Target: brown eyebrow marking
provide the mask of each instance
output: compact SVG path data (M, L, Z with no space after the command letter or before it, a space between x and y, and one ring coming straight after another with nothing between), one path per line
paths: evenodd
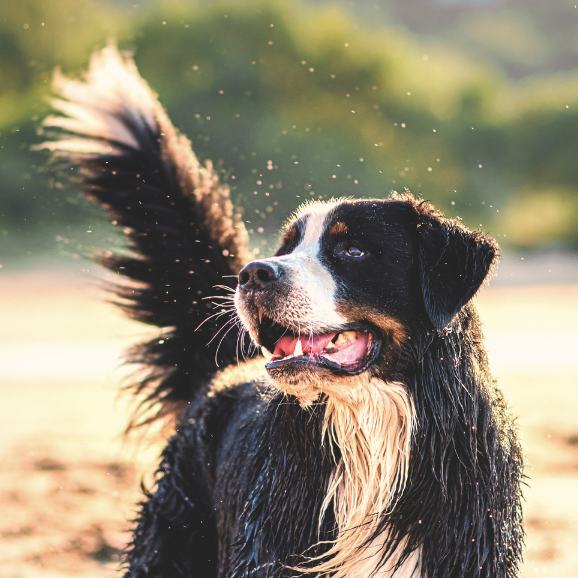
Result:
M330 229L330 234L335 235L339 235L344 233L348 231L348 226L343 222L336 222Z
M295 227L292 227L286 231L284 238L284 242L288 243L292 243L296 237L297 231Z

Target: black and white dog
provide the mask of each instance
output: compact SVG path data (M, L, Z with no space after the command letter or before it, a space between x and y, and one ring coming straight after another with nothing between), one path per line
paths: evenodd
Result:
M178 416L176 431L164 451L155 487L145 497L126 556L126 575L135 578L275 578L295 576L346 578L411 578L516 577L523 543L521 504L522 455L513 420L489 372L480 324L471 301L497 261L498 247L492 239L448 219L408 193L385 200L342 200L304 205L286 224L275 256L249 263L246 231L210 164L200 165L184 136L178 134L132 62L110 47L94 55L83 81L55 77L57 114L44 121L52 139L42 146L53 151L53 161L88 195L104 205L129 238L131 252L97 255L98 262L132 281L116 288L119 303L132 317L163 329L158 338L134 348L128 359L148 368L134 387L148 412L160 416L174 410ZM240 326L265 356L239 362L242 335L234 327ZM231 289L215 307L215 287Z

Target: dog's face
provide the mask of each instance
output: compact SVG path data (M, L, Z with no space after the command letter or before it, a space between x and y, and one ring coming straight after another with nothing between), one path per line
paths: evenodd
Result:
M273 257L252 262L241 270L235 300L241 320L265 356L268 375L276 387L299 398L305 404L314 401L321 392L338 394L360 379L385 374L410 335L410 327L425 317L427 323L445 326L477 289L487 274L489 265L456 297L447 295L452 290L427 277L439 277L439 257L444 255L444 264L456 265L458 278L467 276L460 264L469 257L460 256L456 264L446 249L449 242L436 238L436 229L445 227L446 235L450 221L443 220L427 205L428 216L425 222L417 203L397 200L361 200L308 205L302 208L286 227L280 248ZM473 234L457 224L458 237ZM428 273L428 259L435 262ZM443 293L440 300L432 293Z

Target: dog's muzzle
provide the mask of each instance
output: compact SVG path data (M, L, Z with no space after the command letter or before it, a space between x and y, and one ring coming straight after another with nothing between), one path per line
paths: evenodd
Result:
M316 331L306 322L297 323L291 319L292 313L301 306L302 291L291 285L283 265L272 260L252 261L240 271L238 278L238 306L241 317L254 340L261 348L267 362L266 367L271 375L286 370L313 369L324 370L339 375L354 375L366 370L379 352L380 340L372 327L356 322Z

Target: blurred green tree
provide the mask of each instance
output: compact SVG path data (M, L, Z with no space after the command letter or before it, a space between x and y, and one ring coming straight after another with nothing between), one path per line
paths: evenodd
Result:
M503 243L527 247L556 243L578 246L578 234L561 213L576 214L576 179L578 79L572 74L520 83L509 82L498 70L433 44L425 45L393 26L363 27L343 8L321 4L316 7L270 0L200 4L180 2L152 3L146 8L123 7L72 0L4 0L0 24L0 231L4 254L18 255L48 246L55 235L73 237L72 247L97 238L86 231L109 235L113 229L60 181L35 169L45 163L45 155L29 152L29 145L42 139L34 133L47 109L51 70L59 64L67 73L82 70L91 51L115 37L122 48L134 51L139 70L157 92L176 125L191 138L198 157L218 163L253 234L254 249L264 251L284 218L304 200L344 196L385 197L392 190L406 187L475 228L481 225ZM541 234L531 235L521 221L530 222L528 207L540 214ZM540 211L540 199L554 209Z

